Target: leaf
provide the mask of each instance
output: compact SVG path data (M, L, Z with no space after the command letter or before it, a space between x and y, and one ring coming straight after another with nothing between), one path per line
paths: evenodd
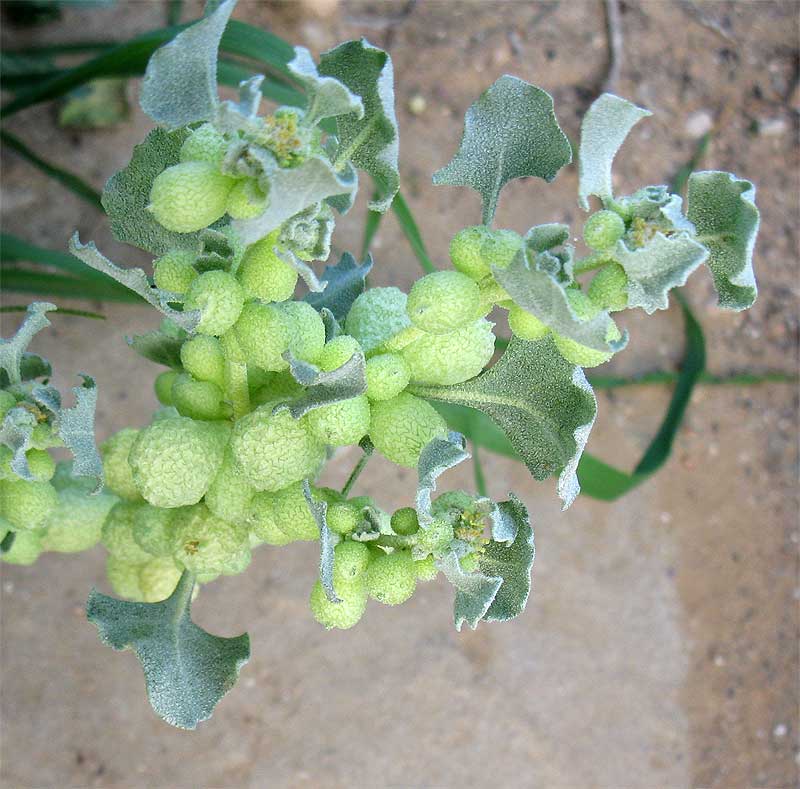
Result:
M467 573L461 568L458 557L452 550L436 561L437 567L444 573L448 580L456 588L456 594L454 602L454 623L457 631L461 630L462 625L466 622L471 629L475 629L478 623L488 611L503 581L502 577L488 577L480 572Z
M534 315L556 333L590 348L606 352L615 352L627 345L627 333L618 341L606 339L612 335L614 324L608 312L602 311L590 320L581 320L570 306L565 287L570 282L562 277L560 263L551 253L546 251L535 255L532 262L526 250L522 248L506 268L491 267L495 278L518 306Z
M318 293L311 292L305 296L304 300L311 304L316 310L328 309L339 322L343 322L356 298L364 291L366 278L373 266L373 261L370 255L366 254L363 262L359 265L350 253L345 252L335 266L327 265L319 281L324 284L324 289Z
M33 338L38 332L51 325L46 313L57 309L56 305L46 302L34 302L27 306L26 316L14 335L10 339L0 338L0 370L4 371L10 383L14 384L22 382L21 366L23 355Z
M459 433L451 432L447 439L436 438L431 441L423 448L418 461L418 485L415 504L421 528L427 528L434 520L431 510L431 494L436 488L436 479L447 470L457 465L471 456L465 449L465 437Z
M183 367L180 357L180 349L185 340L185 336L181 337L170 336L157 329L143 334L126 338L127 343L142 357L158 364L164 365L173 369L179 369Z
M233 228L246 246L263 238L290 218L313 205L321 202L331 196L354 192L357 188L357 180L352 172L337 173L329 162L319 155L308 159L298 167L287 169L278 169L270 175L270 203L263 214L253 219L233 221Z
M242 666L250 659L249 637L246 633L234 638L225 638L211 635L193 623L190 617L191 601L195 578L185 570L175 590L166 601L154 603L136 603L117 600L92 590L87 602L87 617L97 628L102 642L116 650L133 649L145 673L148 697L155 712L168 723L179 728L194 729L200 721L208 719L217 703L234 685Z
M112 231L118 240L138 247L158 256L175 249L187 249L196 250L199 244L198 233L178 233L168 230L158 223L151 212L146 209L150 202L150 192L155 178L165 169L179 162L179 151L190 131L186 129L170 132L163 129L153 129L143 142L135 146L130 164L110 178L103 191L102 204L109 217Z
M431 273L437 270L427 252L418 226L408 205L399 190L392 202L392 209L399 224L422 268L425 273Z
M752 265L752 257L761 217L755 203L755 188L752 183L725 172L715 171L694 172L689 178L688 195L688 217L696 227L698 239L709 251L708 265L712 272L715 286L719 295L719 306L737 311L749 308L757 298L757 287Z
M217 86L217 58L221 38L237 0L226 0L206 17L182 31L174 39L154 53L148 62L141 88L140 104L143 110L157 122L174 129L196 122L210 120L215 116L219 105Z
M295 380L307 389L297 400L287 403L282 403L276 406L275 411L288 409L294 419L298 419L310 411L323 406L362 395L366 390L366 364L364 356L360 351L356 352L341 367L329 372L320 371L315 365L296 358L288 351L283 355L289 363L291 373Z
M0 424L0 444L9 448L12 452L10 466L13 472L23 479L34 482L35 478L29 468L26 453L31 447L31 437L37 422L35 415L24 407L14 407L7 412Z
M483 224L492 224L500 191L507 182L520 177L537 176L549 182L554 179L559 169L572 161L571 145L556 120L552 97L543 90L515 77L503 75L471 105L466 114L464 132L459 149L452 161L433 175L433 183L456 186L469 186L480 193L483 203Z
M582 121L579 154L579 202L584 211L589 209L589 196L595 195L601 198L605 204L613 199L611 171L614 158L632 128L638 121L652 113L612 94L604 93L590 106Z
M327 504L324 500L317 500L313 497L308 480L304 480L302 485L305 498L309 509L316 522L320 532L320 566L319 570L320 580L328 600L333 603L342 603L341 599L335 594L333 577L335 554L334 549L339 540L339 536L331 532L326 522Z
M352 93L345 84L334 78L320 75L308 49L299 46L294 49L295 57L288 65L289 70L304 87L308 96L308 106L304 118L304 124L314 125L323 119L353 113L360 119L364 114L364 107L360 98Z
M482 574L488 577L502 577L502 583L483 618L487 621L506 621L519 615L524 609L530 592L531 582L531 570L535 555L533 531L530 524L527 510L523 503L512 494L510 500L497 504L503 517L514 523L516 530L516 536L510 546L493 540L486 547L479 561L479 568Z
M422 397L471 407L483 411L501 428L538 481L559 472L558 493L567 508L579 492L575 469L596 416L596 401L581 369L567 362L556 349L551 336L535 342L528 342L514 337L500 360L491 368L472 380L452 386L436 386L412 385L408 391Z
M97 388L94 379L86 375L82 375L84 382L81 386L73 387L72 391L75 397L75 406L66 409L62 408L56 414L56 429L59 436L73 455L72 477L93 477L95 481L93 493L98 493L103 487L103 465L95 443L94 424L97 396Z
M139 295L163 314L189 333L193 332L200 318L200 310L193 310L180 312L170 307L168 303L178 301L181 296L151 286L146 274L141 268L131 268L125 269L118 267L100 253L92 241L83 246L76 231L70 240L69 246L70 252L92 268L108 275Z
M363 39L342 44L320 56L319 75L335 78L362 100L363 114L354 112L336 117L339 146L336 159L339 165L348 161L369 174L375 182L380 194L369 206L371 210L386 212L399 188L398 153L398 131L394 105L394 82L392 61L387 53Z
M668 236L658 232L644 246L631 251L621 239L613 252L615 260L623 267L628 278L627 291L629 308L641 307L649 314L669 306L668 294L671 289L684 284L693 271L709 256L706 248L685 233Z

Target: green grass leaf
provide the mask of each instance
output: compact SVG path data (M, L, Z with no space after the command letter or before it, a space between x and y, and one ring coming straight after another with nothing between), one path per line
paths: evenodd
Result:
M399 224L422 268L425 273L431 273L437 270L427 252L420 231L411 211L402 194L398 192L392 202L392 209Z

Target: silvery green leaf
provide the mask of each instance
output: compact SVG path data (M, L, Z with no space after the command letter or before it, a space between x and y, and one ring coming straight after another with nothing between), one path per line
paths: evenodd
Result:
M43 407L49 411L54 418L61 409L61 395L54 387L46 385L34 385L30 391L30 396L36 404Z
M217 85L217 59L219 44L237 0L226 0L207 16L184 30L171 41L157 50L149 60L142 84L140 102L142 109L157 122L173 129L196 122L210 120L215 117L219 104Z
M480 572L467 573L461 567L456 553L451 550L436 561L437 567L444 573L448 580L456 589L456 594L454 602L454 623L457 630L461 630L462 625L466 622L471 629L475 629L478 623L485 615L489 609L503 582L501 577L489 577Z
M116 650L133 649L142 666L146 681L148 697L155 712L168 723L179 728L194 729L198 723L209 718L218 702L234 685L242 666L250 659L249 637L246 633L234 638L225 638L211 635L193 623L190 617L191 595L194 585L194 577L185 570L173 594L165 601L154 603L137 603L121 601L102 594L93 589L87 601L87 618L97 627L101 641Z
M357 189L346 193L329 197L325 199L325 203L330 206L341 215L346 214L352 207L355 201ZM341 169L344 180L348 182L352 181L357 184L358 178L357 171L348 161Z
M46 302L33 302L27 306L25 318L13 336L7 339L0 337L0 368L11 384L19 383L23 380L21 368L25 351L33 338L37 333L51 324L45 313L57 309L56 305Z
M569 284L567 272L563 270L559 260L549 252L538 253L530 262L529 256L523 248L506 268L492 267L495 278L518 306L534 315L556 333L593 349L606 352L615 352L624 347L627 341L627 335L619 341L607 340L613 330L613 321L607 312L601 311L591 320L581 320L570 306L565 288Z
M138 247L158 256L175 249L189 249L195 252L199 247L198 233L178 233L165 229L146 208L150 202L150 192L155 178L165 169L179 162L179 150L189 134L189 129L182 129L172 132L162 129L153 129L143 142L135 146L129 164L110 178L106 184L102 196L102 204L109 218L112 231L118 240Z
M33 431L37 424L36 416L26 408L17 406L8 411L0 424L0 445L4 445L12 451L11 468L20 478L30 481L35 479L30 471L27 460L26 453L31 447L31 438Z
M225 101L221 103L215 125L220 131L236 134L241 131L259 131L258 112L262 98L261 86L265 78L264 75L258 74L240 82L238 92L238 101Z
M535 253L540 253L552 250L563 245L568 241L570 234L570 229L568 225L557 223L551 223L531 227L524 237L527 248Z
M451 432L447 439L436 438L429 442L421 451L418 463L418 485L415 504L421 528L427 528L434 520L431 510L431 496L436 487L436 481L439 476L449 469L468 459L471 455L465 450L466 442L464 436L459 433Z
M156 363L175 369L181 368L180 349L186 339L169 336L158 329L143 334L125 338L127 342L140 356Z
M516 516L516 510L511 507L502 507L488 499L485 499L491 506L488 511L491 521L491 537L494 542L509 544L513 543L517 536L519 529L519 520Z
M320 280L324 285L324 291L317 293L308 293L304 299L319 311L325 308L329 309L338 322L343 322L356 298L364 291L366 278L373 266L373 261L371 255L367 254L365 260L359 265L350 253L345 252L335 266L326 266Z
M611 172L614 158L632 128L639 120L653 113L613 94L605 93L593 102L584 116L581 127L581 137L579 151L579 202L584 211L589 209L589 196L594 195L600 197L605 204L613 198L613 192Z
M318 203L310 206L285 221L281 226L278 238L278 246L283 249L287 249L299 258L306 261L317 260L326 260L330 253L330 244L335 222L331 207L325 203Z
M596 399L580 368L567 362L556 349L551 336L532 343L514 337L500 360L491 368L472 380L451 386L412 385L408 391L424 398L467 406L484 412L501 428L523 459L534 478L541 480L559 472L558 493L567 508L580 490L575 471L596 414Z
M312 494L308 480L304 480L302 484L304 495L309 509L316 522L320 532L320 566L319 570L320 580L328 600L333 603L342 603L341 599L336 595L333 577L335 554L334 550L335 546L340 540L339 535L331 532L326 522L327 504L323 499L316 500Z
M73 387L72 391L75 397L75 405L70 408L61 408L56 417L55 425L58 435L74 457L72 472L74 477L92 477L95 481L93 493L99 493L103 484L103 468L101 459L95 444L94 423L97 395L97 388L94 379L86 375L82 375L84 382L81 386Z
M325 329L325 342L328 342L341 334L341 327L334 315L327 307L317 307L323 322Z
M459 150L449 164L434 174L432 183L459 186L469 186L480 193L483 203L483 223L489 225L493 220L500 191L507 182L520 177L537 176L551 182L560 168L572 161L571 147L556 118L552 97L541 89L515 77L504 75L482 94L466 112L464 131Z
M286 65L304 88L309 101L303 122L313 126L323 119L353 113L360 119L364 114L364 107L360 98L356 96L339 80L329 76L321 76L308 49L299 46L295 48L295 58Z
M69 251L92 268L109 276L139 295L168 318L189 333L193 332L200 318L200 310L195 310L180 312L169 306L170 302L177 302L183 299L180 295L151 286L146 273L140 268L123 269L117 266L100 253L92 241L83 246L76 231L69 243Z
M649 314L660 309L667 309L669 305L668 293L671 289L685 284L689 276L708 256L707 249L685 233L668 236L658 232L642 247L630 250L624 241L619 241L614 251L614 258L623 268L628 278L628 308L641 307Z
M233 226L244 244L249 245L263 238L286 221L303 210L332 196L354 192L358 186L352 172L338 173L326 159L316 156L308 159L296 168L286 169L277 169L270 177L270 203L262 215L253 219L233 221Z
M725 172L715 171L691 173L688 186L688 217L695 224L699 240L709 251L708 264L712 272L721 307L736 310L750 308L757 298L757 288L752 263L752 257L761 217L755 203L755 188L752 183Z
M379 196L370 203L370 210L386 212L399 188L398 153L398 131L394 105L394 86L392 61L387 53L363 39L344 43L321 55L318 71L321 75L335 78L362 100L363 115L354 112L336 117L339 146L336 157L337 164L343 165L348 161L369 174L375 182Z
M616 201L628 220L639 218L662 231L670 230L685 231L693 234L695 227L682 213L682 198L678 195L670 193L669 187L663 185L643 187L632 195L620 198Z
M530 592L531 582L531 570L535 555L533 530L530 525L527 509L521 501L511 494L510 500L499 503L498 507L504 516L514 523L516 528L516 537L510 545L500 543L493 540L486 547L479 561L480 572L485 576L502 578L502 583L483 618L487 621L505 621L519 615L524 609Z
M363 394L366 390L366 364L364 354L357 350L341 367L329 372L320 371L315 365L296 358L288 351L283 355L289 363L291 373L295 380L307 389L297 400L276 406L276 410L288 409L293 418L298 419L310 411L325 405L350 399Z
M34 353L24 352L20 364L20 370L22 381L27 381L38 378L49 378L52 374L52 366L46 359ZM0 379L4 374L4 370L0 374ZM3 386L8 385L3 382Z

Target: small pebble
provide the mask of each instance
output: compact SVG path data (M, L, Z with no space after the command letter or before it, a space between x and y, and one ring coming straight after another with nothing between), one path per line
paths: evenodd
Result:
M779 724L774 727L773 734L776 738L782 738L786 735L788 731L788 727L784 724Z
M687 119L685 123L685 131L691 137L696 139L701 137L709 131L710 131L713 125L713 115L707 110L703 109L692 113Z
M408 100L408 110L414 115L421 115L427 109L427 103L424 97L420 94L415 94Z

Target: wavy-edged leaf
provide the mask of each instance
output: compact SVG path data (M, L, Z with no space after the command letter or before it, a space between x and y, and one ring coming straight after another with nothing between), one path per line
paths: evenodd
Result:
M456 591L454 603L454 623L457 631L460 631L465 621L471 629L475 629L479 621L485 616L496 596L503 582L502 577L487 576L480 572L466 573L460 565L458 555L452 550L436 561L436 565L445 575Z
M421 528L427 528L434 520L431 511L431 499L432 493L436 488L436 480L442 474L470 457L467 451L464 436L459 433L451 432L447 439L436 438L429 442L421 451L418 463L418 485L415 504Z
M551 336L532 343L514 337L500 360L491 368L472 380L452 386L411 385L409 391L421 397L467 406L484 412L502 429L535 478L540 480L559 473L558 492L566 509L580 492L575 469L596 416L596 399L581 369L567 362L556 349Z
M157 122L174 129L196 122L209 120L214 117L219 106L217 83L217 58L221 38L237 0L225 0L210 14L182 31L172 40L156 51L148 62L141 88L140 103L143 110Z
M70 240L69 251L92 268L106 274L136 293L186 331L192 334L200 318L200 310L193 310L180 312L170 307L169 302L179 301L181 297L177 294L152 287L145 272L139 268L124 269L117 266L100 253L92 241L83 246L76 232Z
M654 236L642 247L630 250L622 239L618 242L614 252L614 258L623 268L628 278L627 288L629 308L642 307L649 315L658 310L667 309L669 305L669 290L684 284L688 278L708 256L707 249L684 232L668 237L657 231Z
M51 325L46 313L57 309L56 305L48 302L32 302L27 308L25 317L13 336L9 338L0 338L0 368L5 374L11 384L20 383L22 379L21 367L23 359L23 355L33 338L38 332Z
M308 49L299 46L294 49L295 56L288 66L289 71L305 88L308 99L308 105L304 118L304 123L315 124L324 119L346 114L353 113L360 119L364 114L364 108L361 98L353 94L345 84L333 77L320 75Z
M520 177L537 176L549 182L554 179L558 171L572 160L571 147L556 118L552 96L541 89L515 77L504 74L470 106L465 116L464 132L459 149L452 161L433 175L433 184L471 187L480 194L483 202L483 223L489 225L493 220L500 191L507 182Z
M565 287L569 282L564 276L559 261L548 251L533 255L533 261L523 248L506 268L491 267L495 278L518 306L534 315L556 333L595 350L612 353L622 349L627 344L627 334L617 341L607 339L613 336L614 324L609 314L603 310L589 320L581 320L569 304Z
M37 424L36 416L28 409L21 407L13 407L6 413L0 425L0 444L9 448L12 453L10 464L12 471L21 478L28 481L36 480L29 468L26 453L31 447L31 439L33 431Z
M233 227L245 245L251 244L263 238L290 218L313 205L322 202L328 197L355 192L358 184L353 170L337 172L329 161L319 156L311 157L298 167L289 169L278 169L270 175L270 203L263 214L253 219L233 221Z
M702 171L690 174L688 189L688 216L695 226L700 241L709 249L708 263L719 297L719 306L737 311L749 308L756 300L757 288L752 262L753 253L761 217L755 203L755 188L753 184L730 173L718 171Z
M324 288L320 293L308 293L304 299L320 312L323 308L329 310L339 323L344 321L355 299L364 291L366 278L373 266L372 256L367 253L362 263L358 264L351 253L344 252L336 266L326 266L319 282L324 283Z
M295 380L307 389L298 399L286 404L279 404L275 410L288 409L293 418L298 419L310 411L323 406L362 395L366 390L366 364L364 354L357 350L344 364L330 372L321 371L318 367L295 357L288 351L283 355L289 363L291 373Z
M303 480L302 487L308 508L315 520L320 532L320 561L319 570L320 582L329 601L333 603L342 603L341 599L336 595L333 578L335 554L334 549L340 539L339 535L332 532L328 527L326 518L327 512L327 502L321 499L315 499L311 491L309 480Z
M505 621L515 617L524 610L531 589L531 571L535 556L534 537L526 507L516 496L510 494L510 500L498 503L498 508L504 518L512 522L516 528L516 536L511 544L506 544L493 540L489 542L479 560L479 570L485 576L502 578L502 583L490 605L483 617L486 621Z
M140 335L125 338L127 342L141 357L174 369L179 369L183 366L180 357L180 349L187 337L173 336L158 330L153 330Z
M582 121L579 151L579 202L584 211L589 209L589 197L593 195L598 196L605 203L613 199L613 191L611 173L613 161L629 132L638 121L653 114L614 94L604 93L594 101L587 111Z
M141 663L145 676L148 697L155 712L169 724L183 729L195 729L198 723L209 718L218 702L234 686L240 670L250 657L249 637L246 633L233 638L225 638L211 635L193 623L190 617L191 601L195 578L185 570L175 590L167 600L155 603L135 603L118 600L92 590L87 601L87 617L97 628L102 642L116 650L132 649Z
M392 61L389 54L363 39L344 43L321 55L318 70L320 75L333 77L362 100L363 114L354 112L336 117L338 145L336 159L338 164L349 161L372 177L378 187L379 197L370 203L370 209L382 212L387 210L399 188L398 153L398 131L394 105L394 81Z

